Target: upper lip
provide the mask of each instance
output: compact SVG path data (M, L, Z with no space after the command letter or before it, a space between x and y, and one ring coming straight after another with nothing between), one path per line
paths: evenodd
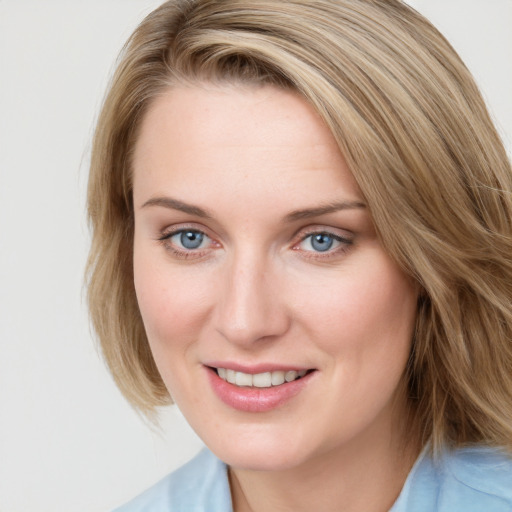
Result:
M265 363L249 364L239 363L228 361L214 361L205 363L204 365L213 368L223 368L249 374L256 374L277 371L292 371L311 370L313 368L302 365L288 364Z

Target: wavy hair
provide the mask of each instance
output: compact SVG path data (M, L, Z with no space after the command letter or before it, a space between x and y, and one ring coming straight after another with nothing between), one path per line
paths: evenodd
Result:
M509 161L472 76L448 42L425 18L399 0L176 0L167 2L148 15L131 36L122 53L99 118L93 144L88 195L88 213L93 235L87 270L88 296L91 318L105 358L119 388L136 409L148 415L171 400L152 359L132 283L133 220L131 159L141 121L153 99L176 84L206 81L240 84L269 84L297 91L315 108L333 134L369 206L377 232L385 249L421 289L412 351L405 377L413 417L424 443L430 438L435 451L444 443L457 446L469 443L500 445L512 450L512 171Z

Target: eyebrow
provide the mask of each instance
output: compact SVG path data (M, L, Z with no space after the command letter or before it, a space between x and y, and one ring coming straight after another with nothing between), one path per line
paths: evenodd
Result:
M184 212L185 213L203 218L211 218L212 216L205 210L197 206L185 203L181 201L168 197L157 197L148 200L143 204L141 208L145 208L151 206L159 206Z
M365 209L367 205L358 201L340 201L309 208L295 210L291 212L284 217L284 221L288 223L336 212L338 211L354 209ZM153 206L159 206L180 211L203 218L212 218L212 216L208 211L196 206L168 197L158 197L150 199L143 204L141 208Z
M285 216L284 220L287 222L293 222L299 220L308 219L314 217L336 212L338 211L354 209L364 209L367 207L364 203L357 201L342 201L338 202L335 202L310 208L295 210Z

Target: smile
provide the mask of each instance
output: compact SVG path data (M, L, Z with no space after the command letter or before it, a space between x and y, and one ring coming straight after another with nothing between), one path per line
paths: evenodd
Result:
M239 411L255 413L269 412L280 407L289 402L297 395L301 394L304 389L310 386L319 372L315 369L275 369L267 371L260 371L265 368L254 369L259 373L244 372L219 365L205 366L211 388L220 400L230 407Z
M246 373L224 368L216 368L217 375L223 380L239 387L248 387L267 388L275 386L279 386L285 383L292 382L305 376L308 371L304 370L297 371L293 370L283 371L271 371L254 374Z

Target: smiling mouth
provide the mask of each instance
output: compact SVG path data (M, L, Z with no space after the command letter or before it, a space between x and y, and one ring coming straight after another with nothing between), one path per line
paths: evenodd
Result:
M272 371L255 374L246 373L224 368L212 368L222 380L239 387L246 387L267 388L274 387L300 379L315 370L304 370Z

